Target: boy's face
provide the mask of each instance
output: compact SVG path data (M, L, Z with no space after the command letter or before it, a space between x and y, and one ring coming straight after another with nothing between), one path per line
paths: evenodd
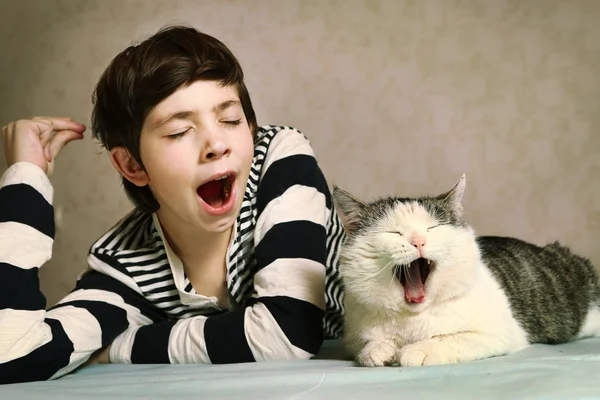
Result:
M224 87L217 81L197 81L189 86L178 90L155 107L145 120L140 141L140 155L149 179L149 185L160 206L158 216L162 223L168 226L179 226L211 232L224 232L232 226L239 212L248 178L254 151L253 138L236 91L234 87Z

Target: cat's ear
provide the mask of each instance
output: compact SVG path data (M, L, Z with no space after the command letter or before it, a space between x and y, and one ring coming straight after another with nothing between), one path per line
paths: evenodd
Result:
M463 211L462 203L462 199L464 194L466 183L466 177L464 173L458 182L451 190L439 196L438 195L438 199L447 202L460 217Z
M333 201L344 226L345 231L350 235L355 230L358 224L361 212L365 206L365 204L354 196L334 185L333 188Z

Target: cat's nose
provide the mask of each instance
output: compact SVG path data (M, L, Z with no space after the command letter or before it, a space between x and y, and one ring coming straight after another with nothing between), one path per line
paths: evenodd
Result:
M425 238L418 236L412 238L411 243L419 251L425 246L426 242Z

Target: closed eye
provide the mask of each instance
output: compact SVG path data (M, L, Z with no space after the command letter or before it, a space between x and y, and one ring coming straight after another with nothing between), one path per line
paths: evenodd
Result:
M397 235L403 236L403 234L399 231L387 231L386 233L395 234L399 234Z
M444 223L442 223L434 226L432 226L427 228L427 231L431 231L430 230L444 225L448 225Z
M241 124L241 119L236 119L238 120L225 120L221 121L222 123L233 126L237 126Z
M180 132L169 135L166 137L170 140L175 140L180 138L184 136L191 128L189 128L185 130Z

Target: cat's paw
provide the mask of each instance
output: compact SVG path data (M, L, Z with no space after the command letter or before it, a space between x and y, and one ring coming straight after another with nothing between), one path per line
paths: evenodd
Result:
M456 363L456 356L450 347L445 346L439 341L431 339L404 346L400 349L395 357L400 366L407 367L415 366L436 365L451 364Z
M379 367L388 365L392 363L395 353L395 347L389 343L383 342L375 343L371 342L364 347L357 357L357 361L360 366L369 367Z

